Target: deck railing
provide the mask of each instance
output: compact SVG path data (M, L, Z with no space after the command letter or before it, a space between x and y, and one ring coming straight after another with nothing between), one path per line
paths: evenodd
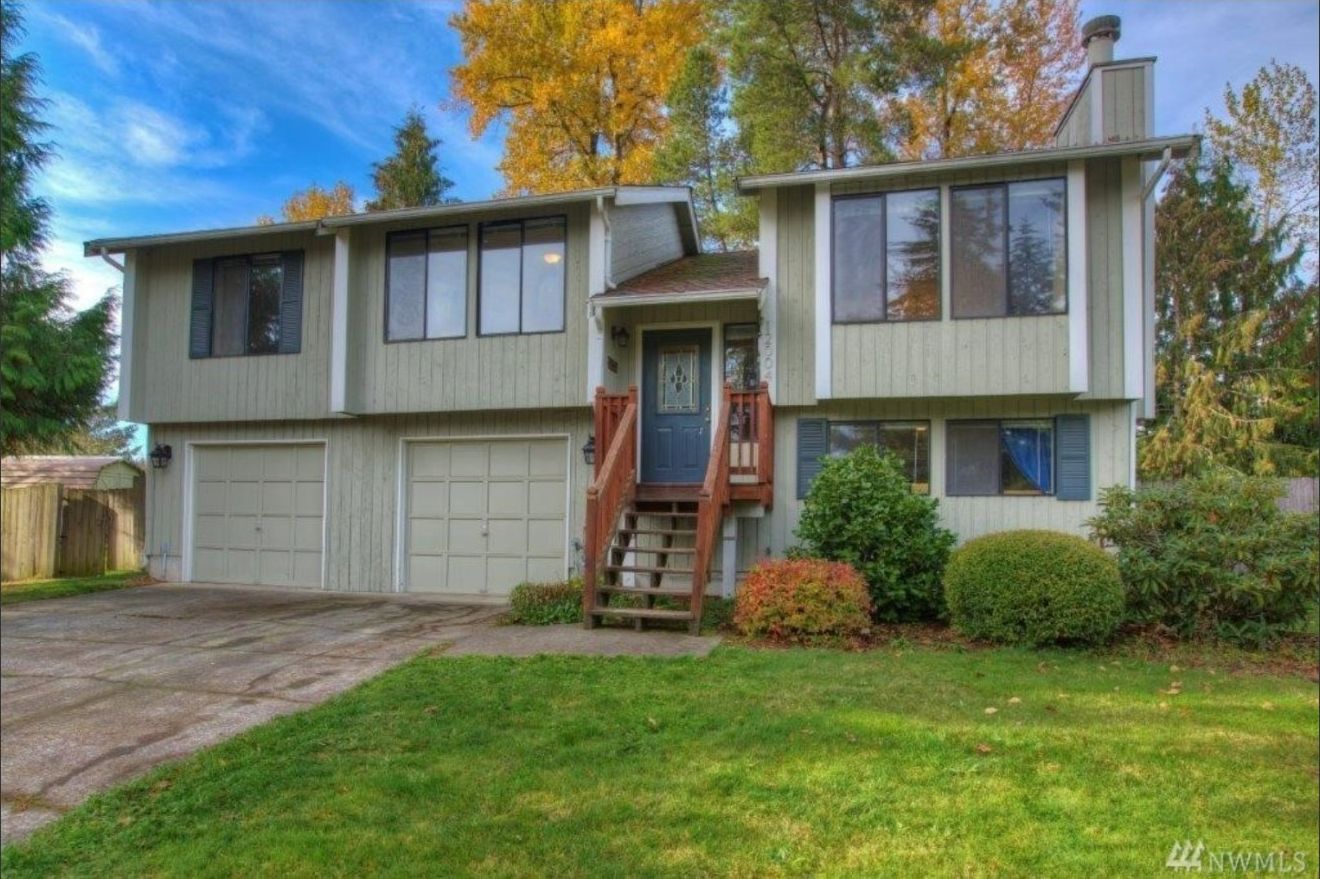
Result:
M738 391L726 385L725 390L726 407L730 414L730 475L736 483L769 486L773 483L773 448L774 438L772 410L767 383L762 382L756 390Z
M631 386L626 395L607 395L604 388L597 388L595 410L595 436L598 443L594 478L587 492L584 544L584 576L583 603L584 619L590 620L590 613L596 602L596 589L605 551L613 539L622 508L635 497L637 465L636 459L638 414L636 386Z
M723 401L712 451L705 477L699 494L694 565L692 577L691 610L694 620L700 621L706 584L714 549L719 537L726 510L730 501L731 448L732 422L740 416L732 404L733 389L727 383L723 390Z

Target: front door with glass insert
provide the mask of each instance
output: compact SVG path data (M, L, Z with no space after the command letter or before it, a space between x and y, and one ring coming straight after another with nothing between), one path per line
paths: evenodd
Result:
M710 449L711 405L711 331L706 329L645 332L643 346L641 481L649 483L699 483L704 480Z

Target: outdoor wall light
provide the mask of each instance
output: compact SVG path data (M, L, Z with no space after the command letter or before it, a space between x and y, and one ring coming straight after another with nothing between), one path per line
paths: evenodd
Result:
M620 348L627 348L630 337L630 333L626 326L615 325L611 327L611 337L614 343Z
M590 434L582 449L582 451L585 464L590 465L594 465L595 461L595 436Z
M158 443L149 454L151 465L154 469L163 469L167 467L172 459L172 449L170 445L166 444L163 445Z

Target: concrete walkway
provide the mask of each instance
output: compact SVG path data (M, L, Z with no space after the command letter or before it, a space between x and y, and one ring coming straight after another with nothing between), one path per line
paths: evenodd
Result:
M531 628L496 625L501 606L455 605L409 596L354 595L177 583L20 604L0 611L0 840L16 841L104 788L140 775L161 762L183 757L269 719L316 704L420 652L442 650L445 655L530 655L541 653L608 655L706 655L719 640L670 632L588 631L578 626Z

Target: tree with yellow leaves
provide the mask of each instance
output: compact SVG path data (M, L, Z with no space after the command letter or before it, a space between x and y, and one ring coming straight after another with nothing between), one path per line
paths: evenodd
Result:
M328 216L335 216L355 213L355 191L351 185L343 181L338 181L332 188L326 189L314 183L304 190L296 192L285 201L281 210L283 222L295 222L321 219ZM256 218L259 225L275 224L275 219L266 214Z
M1048 145L1082 72L1085 60L1078 24L1078 0L938 0L927 20L928 37L939 47L927 85L908 96L905 103L910 129L900 151L904 158L916 160L1015 150Z
M668 127L663 105L689 51L701 37L704 6L702 0L468 0L451 21L461 37L465 61L452 70L453 104L469 112L472 135L481 136L497 120L508 124L504 157L499 166L509 193L560 191L577 187L653 182L655 152Z

